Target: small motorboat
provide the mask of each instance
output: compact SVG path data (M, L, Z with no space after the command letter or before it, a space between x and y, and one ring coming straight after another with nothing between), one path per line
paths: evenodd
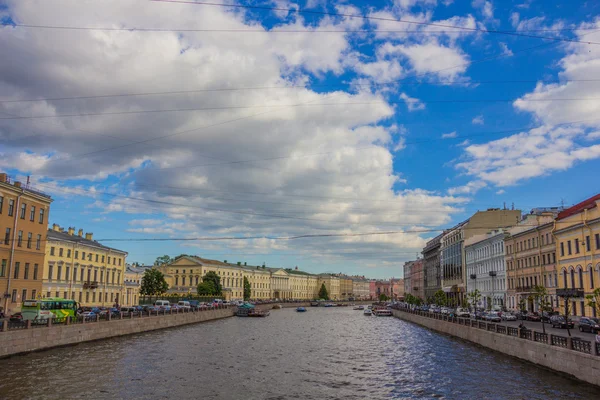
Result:
M296 310L298 312L305 312L307 311L305 307L297 307Z
M263 311L257 310L253 309L255 310L250 310L250 311L247 316L250 317L265 317L269 316L270 312L268 311Z
M367 308L368 309L365 309L363 314L367 316L371 316L372 315L372 311L371 310Z
M364 306L360 305L361 306L357 306L352 309L354 310L364 310Z
M326 307L332 307L335 306L331 303L327 303L323 306Z
M319 305L319 303L317 302L311 302L310 305L312 307L318 307Z

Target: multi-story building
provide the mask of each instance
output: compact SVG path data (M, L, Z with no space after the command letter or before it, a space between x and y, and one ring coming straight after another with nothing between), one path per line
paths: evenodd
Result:
M318 276L298 270L298 266L293 269L289 268L284 270L289 274L290 283L292 291L292 299L314 299L318 298L319 282Z
M46 253L43 272L43 285L42 297L60 297L74 299L83 306L110 306L114 304L121 304L123 294L127 252L102 245L93 239L93 234L87 232L84 236L82 228L75 234L75 228L71 227L66 231L56 224L46 232Z
M425 294L425 279L423 259L417 259L419 260L412 261L410 282L412 295L426 301Z
M351 297L354 297L353 288L353 282L351 278L343 276L345 277L340 277L340 298L346 300Z
M366 300L370 298L370 282L363 277L361 278L355 277L352 278L353 284L353 297L358 300Z
M597 316L596 307L591 307L586 304L585 295L591 294L600 284L600 193L559 213L555 221L553 232L555 236L557 249L557 263L559 287L563 289L577 289L582 296L570 298L570 307L571 315L578 316ZM560 299L560 308L564 311L564 299Z
M13 183L5 173L0 173L0 292L4 297L2 305L7 315L11 314L20 310L23 300L37 298L42 290L42 273L46 246L45 235L47 228L50 205L52 201L51 197L17 181Z
M340 278L336 276L328 274L319 274L319 289L323 283L324 284L328 292L330 299L335 300L341 299L340 282Z
M526 214L516 226L508 230L509 234L505 240L505 255L507 298L506 307L511 310L517 310L524 308L529 311L538 311L538 306L531 297L536 285L545 286L549 295L548 300L556 310L559 301L556 297L556 290L558 283L556 264L556 245L552 230L554 226L554 220L561 208L551 207L553 208L537 208Z
M403 298L405 294L404 279L393 279L389 280L375 280L375 293L372 299L379 299L380 295L384 294L391 299L396 300Z
M477 235L465 240L466 263L468 284L469 291L478 290L481 294L481 299L477 307L492 310L501 310L505 307L506 301L506 275L504 242L508 234L506 229L495 230L483 235Z
M403 281L404 291L405 295L410 294L412 294L412 271L413 261L407 261L409 262L405 262L403 269L404 277Z
M122 302L122 305L126 306L137 305L139 302L139 298L142 279L144 274L146 270L153 268L153 266L130 265L126 265L126 268L124 276L124 282L125 290Z
M460 304L468 290L466 276L466 266L464 246L464 241L474 236L483 234L493 229L499 229L511 227L515 225L519 222L521 211L517 210L495 209L489 209L485 211L478 211L467 220L460 223L451 229L442 236L440 251L441 255L440 259L442 279L442 290L447 294L448 298L456 304Z
M443 233L428 241L422 252L424 261L424 288L425 286L424 300L432 299L435 293L441 289L440 255L441 240L444 234Z
M370 280L369 283L369 298L372 300L377 299L377 290L376 281L374 280Z

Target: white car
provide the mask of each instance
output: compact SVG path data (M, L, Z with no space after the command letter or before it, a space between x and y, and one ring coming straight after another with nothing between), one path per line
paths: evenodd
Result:
M468 310L463 308L457 308L456 311L455 315L458 317L465 318L469 318L470 316L470 314Z
M441 314L450 314L450 309L445 307L444 306L441 310Z
M516 321L517 319L518 318L514 315L510 313L504 312L506 313L502 313L501 318L506 321Z

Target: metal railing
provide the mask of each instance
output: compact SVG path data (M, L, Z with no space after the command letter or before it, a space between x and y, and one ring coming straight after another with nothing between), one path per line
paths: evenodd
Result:
M534 331L534 341L539 342L548 343L548 334L536 331L535 333Z
M497 325L497 327L496 332L502 334L507 334L507 327L503 325Z
M518 328L512 327L507 327L507 332L509 336L513 336L518 337Z
M567 348L567 338L565 337L555 335L551 335L551 345L561 347Z
M528 340L532 340L532 332L531 330L521 329L520 332L520 338L526 339Z
M590 354L591 352L591 342L589 341L582 340L578 338L572 338L572 349L579 352Z

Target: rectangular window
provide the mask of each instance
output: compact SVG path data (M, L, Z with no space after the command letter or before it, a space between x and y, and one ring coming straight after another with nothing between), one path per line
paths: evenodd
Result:
M28 233L27 244L27 248L31 248L32 240L32 233L30 232Z
M575 239L574 241L575 247L575 253L578 254L579 252L579 239Z
M22 247L23 233L23 231L19 231L18 234L17 246L20 247Z
M588 236L590 235L586 236L586 249L584 250L588 251L591 251L592 249L591 250L590 236Z
M73 272L73 281L76 281L77 279L77 269L78 268L74 267Z
M18 279L19 277L20 262L15 262L14 276L13 277L14 279Z
M63 294L63 298L65 299L69 298L66 296L68 296L67 291L64 291Z
M31 206L30 211L30 221L34 221L35 219L35 206Z
M71 249L67 249L67 257L70 258L71 258Z
M83 283L84 279L84 268L81 268L80 275L80 281L82 281Z
M36 290L32 290L31 299L36 299L37 293L37 291Z
M111 260L109 255L107 258L107 263L110 264L110 260Z
M102 255L101 262L104 263L105 261L105 257L106 256Z
M560 245L560 253L561 257L564 256L564 242L561 242Z
M0 214L2 213L3 205L4 197L2 196L0 196Z
M11 297L11 301L12 303L16 303L17 301L17 289L13 289Z
M115 278L115 272L113 269L112 274L112 278L111 283L114 284Z
M0 266L0 277L5 277L6 275L7 260L6 259L2 259Z
M98 271L96 270L94 270L94 281L97 281L97 275Z
M10 242L10 236L11 228L6 228L5 235L4 243L8 245Z
M95 256L95 262L98 262L99 260L99 256L97 253Z
M82 252L82 260L85 260L86 253L84 252Z
M25 263L24 270L24 278L22 279L28 279L29 277L29 275L30 263Z
M58 265L57 270L57 279L59 282L62 278L62 265Z
M89 303L89 292L86 292L86 296L85 297L86 299L86 303Z
M55 297L59 298L60 296L60 292L58 291L55 292Z
M82 292L79 292L78 296L78 300L81 304L82 298Z
M96 300L96 292L93 292L92 297L92 302L95 302Z
M42 236L43 235L39 234L37 236L36 246L36 250L40 250L41 246L41 240Z
M100 273L100 283L103 283L103 277L104 275L102 271Z
M91 281L91 269L88 269L87 274L87 280L88 282Z
M121 266L121 260L123 260L119 258L118 261L118 265Z
M572 250L571 241L569 241L571 240L567 241L567 247L568 255L571 255L572 254Z
M92 254L90 253L88 253L88 261L92 261Z
M53 267L54 266L50 265L48 267L48 281L50 282L52 281L53 273Z
M21 300L22 302L26 300L27 298L27 289L23 289L22 291L22 295Z
M38 278L38 264L34 264L33 277L34 280L37 280Z
M46 296L48 298L52 297L51 294L50 290L49 292L48 290Z
M77 259L78 259L79 252L77 251L75 251L75 255L74 258Z
M43 224L44 222L44 218L45 210L42 208L40 208L39 213L39 224Z
M595 239L596 249L599 250L600 248L600 234L596 233L598 234L595 234Z
M14 206L15 204L13 199L9 200L8 212L8 216L13 216L14 210Z
M51 247L50 250L50 255L54 256L55 254L55 247Z
M113 265L116 265L116 259L117 258L113 257Z
M20 218L23 219L25 219L26 214L26 210L27 206L24 202L21 206Z
M59 248L59 257L63 257L63 248Z

